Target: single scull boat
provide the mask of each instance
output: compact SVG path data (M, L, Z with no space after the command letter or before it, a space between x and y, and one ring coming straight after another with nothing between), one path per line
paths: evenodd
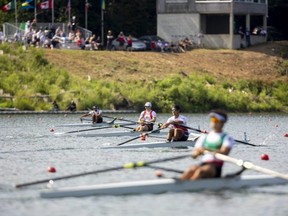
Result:
M185 141L165 142L157 141L159 142L134 143L129 144L129 143L123 145L117 146L104 146L100 148L105 149L126 149L145 148L168 148L166 147L175 148L194 147L196 140L188 139L190 140Z
M270 185L287 184L288 180L266 175L248 175L244 176L238 176L231 178L202 179L193 181L181 181L177 179L170 178L149 180L123 182L115 183L111 183L86 186L70 187L55 189L50 190L41 192L40 195L43 198L52 198L75 197L79 197L99 195L120 195L143 194L156 194L170 192L192 192L206 190L236 189L248 187L266 186Z
M122 136L139 136L144 132L139 132L130 130L122 131L115 131L114 129L114 131L99 133L101 132L93 133L86 133L77 135L77 136L82 137L105 137ZM167 131L160 131L152 134L155 135L162 135L164 139L167 134Z

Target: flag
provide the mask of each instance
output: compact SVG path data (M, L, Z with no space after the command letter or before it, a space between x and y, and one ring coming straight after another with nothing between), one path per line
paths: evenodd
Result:
M23 10L27 9L29 10L30 9L34 9L34 0L26 0L22 2L21 9L25 9Z
M105 0L100 0L102 1L101 4L101 9L104 10L105 10Z
M91 4L87 1L86 0L85 7L85 8L88 13L88 10L91 6Z
M71 8L71 4L70 0L68 0L67 6L65 12L66 13L68 13L69 12Z
M52 8L52 0L46 0L48 1L41 2L37 4L39 10L53 9Z
M2 11L4 12L15 9L15 0L13 0L7 4L3 6L2 7Z

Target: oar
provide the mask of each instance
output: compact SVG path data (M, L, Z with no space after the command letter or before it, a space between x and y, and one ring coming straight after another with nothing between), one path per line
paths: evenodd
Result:
M104 129L111 128L114 126L106 126L104 127L91 128L87 129L77 130L65 132L54 133L54 135L59 135L68 134L82 132L95 130L99 130Z
M82 117L84 118L80 118L81 123L83 121L88 121L92 122L92 120L93 119L89 118L90 119L86 118Z
M151 164L164 162L174 160L182 159L187 157L191 157L191 154L186 154L188 155L183 155L179 156L171 157L155 160L148 161L146 162L142 161L134 162L127 163L121 166L92 171L69 175L64 176L60 177L53 178L35 181L26 183L18 184L15 185L16 188L21 188L27 186L35 185L44 183L48 183L49 181L53 181L66 179L83 176L87 175L103 173L113 171L124 169L128 169L135 168L144 167Z
M202 133L208 133L208 131L204 130L202 130L194 128L187 126L182 125L180 126L191 130L192 130ZM236 142L241 143L246 145L255 146L262 146L264 145L259 145L250 143L243 141L235 139Z
M262 167L253 164L253 163L241 160L242 159L237 159L226 155L218 153L214 153L215 157L218 159L236 164L237 165L245 168L246 169L251 169L256 171L261 172L265 174L270 175L288 180L288 174L283 174L276 171L272 170ZM210 152L206 150L205 153L209 152L210 153L212 152Z
M118 118L117 117L116 119L129 122L131 123L138 124L138 122L136 121L131 120L122 118L122 117ZM104 115L102 115L103 117L108 118L115 118L115 117L108 116Z
M123 142L116 145L118 146L122 145L137 139L143 136L147 136L148 135L156 132L162 129L163 128L158 128L158 129L147 132L145 132L138 136Z
M123 125L115 124L116 125L107 126L92 128L87 129L77 130L66 132L54 133L54 135L59 135L68 134L82 132L95 130L99 130L103 129L112 128L124 127L127 125Z
M136 124L139 124L139 122L137 121L126 119L125 119L121 117L116 119L129 122ZM161 123L152 122L144 121L144 123L150 123L156 125L154 124L160 125L158 124L163 124ZM114 117L108 116L102 116L108 118L112 118Z

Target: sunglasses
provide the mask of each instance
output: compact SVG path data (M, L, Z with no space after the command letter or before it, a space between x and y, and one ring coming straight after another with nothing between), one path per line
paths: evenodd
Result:
M210 118L210 122L217 123L221 122L218 118L212 117Z

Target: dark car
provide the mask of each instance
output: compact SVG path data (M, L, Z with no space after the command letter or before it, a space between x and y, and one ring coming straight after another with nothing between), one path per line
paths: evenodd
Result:
M144 42L146 44L147 50L153 50L162 51L166 48L168 47L169 43L162 38L156 35L144 35L146 36L142 36L138 39Z
M134 37L132 37L132 51L142 51L146 50L146 46L144 42ZM117 38L113 40L112 45L112 50L119 50L119 43L118 38ZM127 37L125 37L125 41L123 49L126 50L127 50Z
M283 38L284 38L282 33L278 31L275 27L271 26L267 26L267 30L264 29L263 26L257 26L259 27L255 27L252 32L253 35L260 35L265 36L267 33L267 40L270 41L276 41L283 40Z

